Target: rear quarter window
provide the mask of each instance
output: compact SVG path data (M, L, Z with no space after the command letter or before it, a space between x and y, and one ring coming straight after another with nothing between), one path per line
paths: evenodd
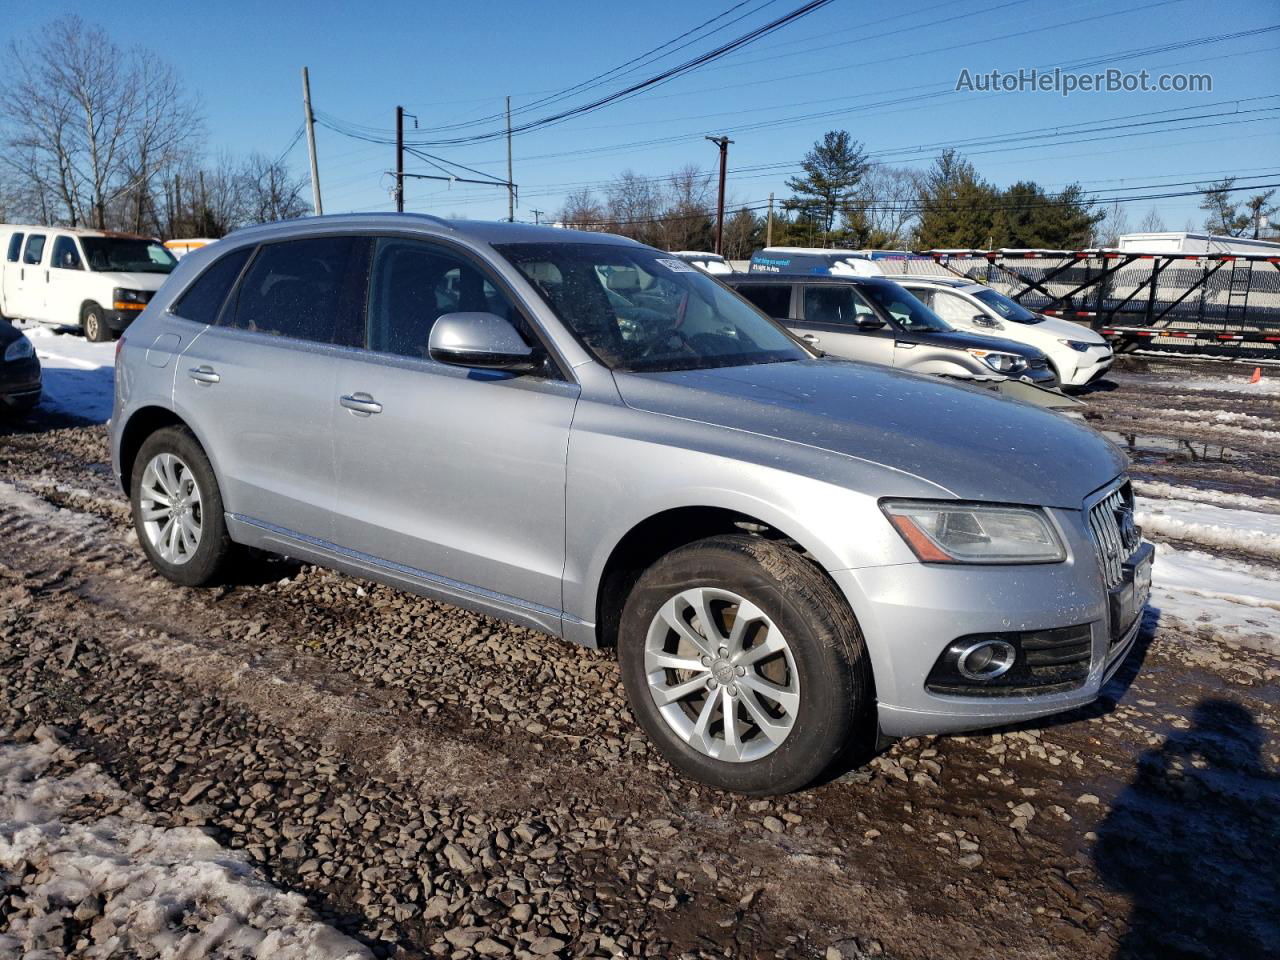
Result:
M216 322L223 305L247 261L252 248L243 248L232 252L218 259L205 270L178 299L171 310L175 315L198 323L211 324Z
M770 317L778 319L789 319L791 312L791 284L745 284L735 289L738 293Z
M22 243L24 236L20 231L10 236L6 254L6 258L8 262L18 262Z

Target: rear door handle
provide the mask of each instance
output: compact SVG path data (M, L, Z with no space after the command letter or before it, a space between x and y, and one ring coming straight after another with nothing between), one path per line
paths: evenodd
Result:
M374 400L372 396L366 393L362 392L340 396L340 405L352 411L356 415L367 415L382 413L382 405Z
M917 342L905 341L897 341L897 347L904 349L909 349L914 348L919 345Z
M188 369L188 375L195 381L205 384L215 384L220 382L220 375L215 372L211 367L205 365L198 367Z
M811 345L817 345L821 342L818 336L811 334L804 334L800 336L801 340Z

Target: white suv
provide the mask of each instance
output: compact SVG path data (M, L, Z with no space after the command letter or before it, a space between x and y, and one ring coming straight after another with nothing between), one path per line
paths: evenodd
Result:
M1035 313L993 288L961 278L894 276L894 281L905 287L951 325L968 332L988 334L1034 346L1047 354L1062 387L1081 387L1101 377L1114 361L1111 345L1100 334L1076 323Z

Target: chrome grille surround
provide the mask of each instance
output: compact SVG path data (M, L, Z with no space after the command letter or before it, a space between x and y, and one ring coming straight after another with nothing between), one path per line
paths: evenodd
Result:
M1134 520L1134 498L1132 486L1127 476L1123 476L1112 485L1088 508L1087 517L1090 532L1094 541L1103 578L1108 591L1123 582L1123 567L1126 560L1141 544L1141 532Z

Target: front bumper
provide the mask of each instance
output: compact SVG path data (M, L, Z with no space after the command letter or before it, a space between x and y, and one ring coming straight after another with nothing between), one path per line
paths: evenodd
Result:
M1100 345L1078 355L1074 372L1065 380L1064 385L1075 386L1084 386L1100 378L1114 364L1114 353L1109 345Z
M123 332L141 313L142 309L125 311L110 309L103 309L103 319L108 329L116 333Z
M1080 511L1049 510L1068 547L1068 560L1058 564L1003 566L905 564L834 572L833 576L857 615L873 666L881 730L890 737L965 731L1007 724L1063 712L1092 702L1131 648L1141 624L1141 614L1114 644L1111 639L1109 600L1093 543L1084 528ZM1074 689L1012 696L961 696L930 692L926 687L927 676L949 642L971 634L1046 630L1086 624L1091 638L1088 676Z
M0 401L8 405L19 406L38 398L42 389L41 369L38 361L34 357L16 361L0 361Z

